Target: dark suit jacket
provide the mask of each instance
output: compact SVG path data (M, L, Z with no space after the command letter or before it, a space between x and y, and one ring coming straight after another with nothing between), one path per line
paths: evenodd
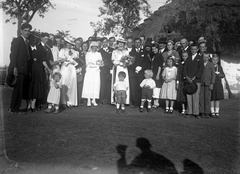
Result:
M18 73L22 73L27 75L29 71L30 66L29 68L30 51L31 49L29 45L28 46L29 54L27 51L27 46L22 36L18 36L20 37L13 39L11 45L10 62L8 71L11 72L12 72L14 67L16 67L18 71Z
M148 68L149 62L149 60L147 56L142 49L138 52L137 52L135 48L128 54L131 56L135 57L135 62L131 65L128 67L129 72L129 76L132 77L143 77L144 73L144 71ZM135 70L137 66L138 66L142 67L141 71L138 73L135 72Z
M111 58L112 57L112 53L114 49L110 47L106 48L108 49L107 53L102 47L99 51L101 54L104 64L104 65L102 68L104 72L105 70L109 73L110 73L110 69L112 69L113 65Z
M189 46L185 51L188 52L188 54L190 57L192 53L191 52L191 47ZM181 50L178 51L180 52L178 52L182 62L183 59L182 58L182 52L184 52L184 51L182 48Z
M201 84L206 86L210 86L210 84L214 84L215 82L215 71L214 66L212 62L207 62L206 66L204 66L204 70L201 78Z
M188 57L186 61L185 60L184 72L183 72L185 79L187 76L191 78L195 77L195 80L193 80L197 83L200 83L201 81L201 77L203 73L204 67L203 58L199 55L197 54L194 60L192 60L192 55Z

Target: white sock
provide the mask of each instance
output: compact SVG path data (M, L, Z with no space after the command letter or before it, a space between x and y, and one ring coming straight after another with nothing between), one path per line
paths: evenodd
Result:
M216 113L214 111L214 107L209 108L211 109L211 113Z
M151 108L150 104L148 107L149 108Z
M216 107L215 110L216 113L219 113L219 108Z
M170 110L173 110L173 107L170 107Z
M140 108L143 108L143 106L140 106Z
M166 109L169 109L169 107L166 107Z
M120 104L117 103L116 105L116 109L120 109Z

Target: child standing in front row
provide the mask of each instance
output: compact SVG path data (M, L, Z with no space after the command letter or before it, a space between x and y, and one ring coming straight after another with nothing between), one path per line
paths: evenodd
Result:
M52 76L50 84L50 89L47 100L48 104L48 108L44 111L47 113L49 113L53 112L54 114L58 114L59 112L60 95L60 88L62 88L61 77L61 73L57 72L55 72Z
M145 69L144 74L145 79L141 82L140 86L142 89L141 104L140 108L140 112L143 112L144 105L146 101L148 102L148 106L147 111L150 112L151 112L151 103L153 94L153 90L156 86L156 84L154 80L152 79L153 75L153 74L152 70L146 70Z
M219 63L219 56L217 54L213 54L212 63L213 61L215 71L216 79L215 77L215 82L213 86L213 89L211 93L211 116L213 117L220 118L219 115L220 104L220 100L224 99L223 84L222 86L221 79L226 77L221 66Z
M127 97L126 91L127 91L129 87L127 82L123 80L126 78L126 73L122 71L121 70L118 74L119 81L115 82L114 86L113 84L113 89L115 94L116 108L117 115L118 114L120 114L122 110L122 113L126 113L125 110L126 99ZM121 111L120 109L121 106Z
M165 106L166 108L164 113L168 113L172 114L173 112L174 99L175 101L176 99L177 92L176 89L176 83L177 73L177 69L174 65L174 60L171 56L167 58L166 63L166 68L163 70L162 77L164 81L161 91L160 96L161 99L165 99ZM169 108L169 104L170 102L170 106Z

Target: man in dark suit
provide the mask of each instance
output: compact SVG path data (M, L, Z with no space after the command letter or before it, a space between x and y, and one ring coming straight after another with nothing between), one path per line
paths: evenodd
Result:
M101 41L102 41L102 48L98 51L101 53L102 57L102 58L104 65L103 67L100 67L100 77L101 81L100 94L100 99L102 104L110 104L111 102L111 78L110 70L112 69L113 65L111 58L112 57L112 53L114 49L108 46L108 40L105 36Z
M210 116L210 108L211 90L213 90L213 85L215 82L215 71L214 64L208 60L210 60L210 54L206 52L204 53L203 53L204 69L201 79L201 83L200 98L200 106L199 104L200 110L200 116L203 118L209 118Z
M187 94L187 113L186 117L190 117L192 115L196 117L196 118L200 118L199 113L199 99L201 84L201 77L203 73L204 67L203 58L198 53L198 47L196 44L192 44L194 45L191 45L191 56L188 57L185 63L184 70L183 74L185 79L189 82L187 83L191 83L195 82L196 83L198 87L197 91L193 94L191 95Z
M149 63L149 59L148 59L147 55L144 54L144 50L139 48L141 47L141 42L140 38L135 38L134 41L134 49L128 54L131 56L135 57L135 62L131 65L128 67L129 73L130 92L130 102L133 108L134 107L139 107L140 105L141 91L140 84L144 78L144 72L147 68Z
M188 55L191 55L191 47L190 47L187 39L186 38L182 38L180 41L181 45L181 50L179 50L179 54L181 59L180 61L182 61L182 53L184 52L188 52Z
M167 51L166 45L167 39L165 38L160 38L158 42L159 46L159 53L161 53L161 54L166 51Z
M41 39L40 43L37 44L37 48L40 50L39 53L42 54L44 60L46 60L46 64L41 68L45 69L43 71L45 72L43 78L43 93L44 91L43 98L39 101L37 101L37 108L41 107L46 108L47 106L47 98L50 87L49 76L51 74L52 70L52 66L57 64L60 62L56 61L54 63L53 56L51 50L51 49L47 44L48 39L49 41L49 34L47 33L42 33L41 36L40 41ZM47 67L49 68L46 68Z
M13 39L11 45L10 62L8 70L8 73L13 73L16 77L17 75L17 83L13 90L12 95L11 103L10 105L9 112L14 113L22 114L26 114L26 112L20 110L21 104L21 100L24 99L28 100L28 90L27 86L29 86L29 82L30 60L30 53L29 51L31 50L27 39L29 37L31 28L33 27L29 24L25 23L21 25L21 34L22 35L17 38Z

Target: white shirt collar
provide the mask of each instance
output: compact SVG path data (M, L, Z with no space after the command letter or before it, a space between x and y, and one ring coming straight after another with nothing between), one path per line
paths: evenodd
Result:
M194 60L197 55L197 53L193 55L192 56L192 60Z
M44 48L45 45L42 41L41 43Z
M31 46L32 51L33 50L37 50L36 46Z
M21 35L25 42L26 42L27 39L22 35Z

